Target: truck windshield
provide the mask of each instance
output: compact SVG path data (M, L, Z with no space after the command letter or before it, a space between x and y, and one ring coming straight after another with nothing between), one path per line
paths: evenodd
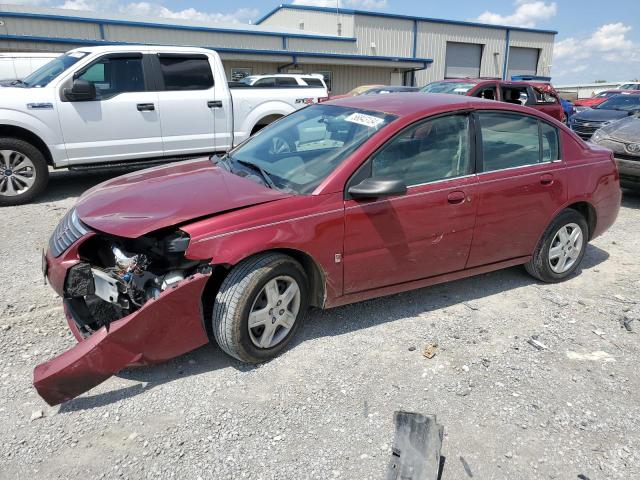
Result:
M476 85L474 83L462 82L435 82L427 85L420 90L420 92L427 93L442 93L464 95L472 88Z
M32 87L37 88L45 86L62 73L87 55L89 52L74 51L56 58L47 63L23 79L23 80L20 84L25 87Z
M329 105L317 104L295 112L265 128L235 149L225 158L226 162L256 169L277 188L302 194L309 194L346 158L375 133L398 117L381 112Z

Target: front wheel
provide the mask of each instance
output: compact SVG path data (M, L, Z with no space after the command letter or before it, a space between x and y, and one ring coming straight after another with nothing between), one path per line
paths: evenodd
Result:
M559 282L567 278L577 270L584 256L589 236L588 225L583 215L572 209L566 209L559 214L549 226L543 235L536 249L532 258L525 266L526 270L534 277L544 282L553 283Z
M0 142L0 206L7 206L18 205L30 202L35 197L44 190L48 182L48 167L42 152L28 142L14 138L2 138Z
M273 358L285 349L299 328L308 303L308 284L306 275L300 264L290 257L279 253L266 253L249 258L235 266L222 283L215 300L212 319L213 332L218 345L228 354L246 363L259 363Z

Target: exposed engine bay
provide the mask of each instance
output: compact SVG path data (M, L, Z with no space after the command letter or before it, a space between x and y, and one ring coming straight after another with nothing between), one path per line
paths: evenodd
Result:
M134 239L120 238L98 233L81 245L79 252L81 262L71 268L66 278L64 292L67 305L82 334L87 336L103 326L108 327L110 323L134 312L169 288L177 286L180 281L193 274L210 272L211 268L208 261L189 260L184 257L189 241L188 234L179 230L157 232Z

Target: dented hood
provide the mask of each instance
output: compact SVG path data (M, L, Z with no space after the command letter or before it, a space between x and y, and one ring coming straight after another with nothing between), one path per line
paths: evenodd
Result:
M235 175L222 168L215 166L208 158L181 162L124 175L95 186L83 194L76 207L79 218L86 224L99 231L123 237L135 238L155 230L223 212L284 198L291 195L264 186L252 180Z

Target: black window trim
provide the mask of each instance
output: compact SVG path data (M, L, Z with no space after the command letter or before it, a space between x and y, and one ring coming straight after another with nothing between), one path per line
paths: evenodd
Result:
M562 137L557 126L535 115L511 110L495 109L479 109L474 111L473 115L475 118L474 122L476 131L475 133L476 169L477 175L481 175L518 169L541 165L550 165L562 162L563 158ZM483 155L482 134L480 122L478 116L482 113L495 113L517 115L532 118L538 122L539 154L540 162L533 164L528 164L494 170L484 171ZM542 156L543 152L542 145L541 123L545 123L554 129L556 133L558 146L558 159L542 162Z
M155 91L160 92L199 91L203 92L215 88L215 73L209 61L209 57L205 54L193 53L186 52L184 53L172 52L170 53L165 53L147 54L150 70L153 76L155 85L154 84ZM207 61L212 69L212 76L213 84L209 87L205 89L191 89L169 90L166 87L160 61L160 58L182 58L202 60L207 60Z
M119 58L142 59L142 68L143 74L144 90L135 92L118 92L106 97L96 98L92 100L83 100L83 102L95 102L106 101L125 93L136 93L153 91L154 85L152 78L152 72L147 67L144 61L144 56L142 52L133 51L131 52L124 52L106 53L98 57L80 69L74 72L72 76L61 84L59 88L59 97L62 102L74 103L75 101L68 100L64 94L64 90L70 88L74 80L84 74L89 68L105 59Z
M462 109L461 110L451 111L420 118L406 126L384 141L375 151L370 154L354 172L345 183L344 192L344 200L350 200L352 198L348 191L351 186L356 185L366 179L372 177L372 162L374 157L384 148L397 138L408 130L423 122L429 121L448 116L463 115L467 115L469 120L469 161L468 172L464 175L454 177L450 177L412 185L407 185L407 189L416 188L423 186L455 180L474 176L478 170L478 159L476 153L477 147L476 121L473 109ZM408 196L412 192L407 192Z

